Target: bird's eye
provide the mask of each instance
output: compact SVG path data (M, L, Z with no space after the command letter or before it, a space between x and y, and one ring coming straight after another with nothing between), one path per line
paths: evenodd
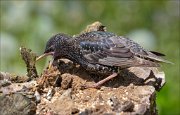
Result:
M52 46L48 47L47 47L44 53L46 53L54 51L54 47Z

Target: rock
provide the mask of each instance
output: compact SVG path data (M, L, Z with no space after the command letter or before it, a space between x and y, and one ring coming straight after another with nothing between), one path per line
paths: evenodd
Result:
M32 99L30 99L25 96L21 94L15 93L16 94L5 95L1 96L3 95L0 96L0 111L1 115L23 115L21 114L26 115L32 115L36 114L36 105L35 103L30 100Z
M66 74L62 74L64 75L61 75L62 79L61 85L62 89L67 89L71 87L72 85L72 80L73 80L71 75Z

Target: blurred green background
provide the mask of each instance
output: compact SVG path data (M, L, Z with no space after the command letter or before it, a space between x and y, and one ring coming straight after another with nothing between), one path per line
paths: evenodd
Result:
M157 95L157 107L160 115L171 115L180 114L180 94L179 89L180 85L179 62L180 56L179 52L180 42L180 12L179 0L163 1L147 0L143 1L135 1L131 0L127 1L112 1L114 0L108 1L41 1L4 1L0 0L0 5L0 47L0 71L5 71L13 73L17 73L21 75L26 73L26 68L24 63L21 59L19 51L19 46L24 46L31 49L39 55L43 53L46 41L54 34L59 32L66 33L70 35L78 34L81 31L89 24L97 20L106 25L108 31L124 36L128 36L136 41L149 50L155 50L163 53L167 55L166 58L176 64L173 65L163 64L163 69L166 75L166 84L163 88ZM38 63L38 71L41 72L48 59L44 59Z

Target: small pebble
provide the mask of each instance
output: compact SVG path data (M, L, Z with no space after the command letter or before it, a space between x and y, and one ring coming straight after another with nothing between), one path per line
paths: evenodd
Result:
M39 103L41 99L41 97L38 91L36 90L34 95L37 103Z
M54 89L49 89L47 94L46 97L49 101L51 100L54 93Z

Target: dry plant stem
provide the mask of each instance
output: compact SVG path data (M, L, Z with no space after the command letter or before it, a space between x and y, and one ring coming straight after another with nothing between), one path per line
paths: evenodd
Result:
M26 65L27 69L27 76L30 78L34 78L38 77L37 71L35 66L36 58L36 54L32 52L31 51L31 50L24 47L22 47L21 46L20 51L22 58L24 61Z
M39 85L43 85L45 81L46 82L50 77L54 77L58 75L59 74L59 70L57 73L57 68L53 66L52 67L52 63L49 63L48 67L45 71L44 69L44 72L40 79L38 83Z

